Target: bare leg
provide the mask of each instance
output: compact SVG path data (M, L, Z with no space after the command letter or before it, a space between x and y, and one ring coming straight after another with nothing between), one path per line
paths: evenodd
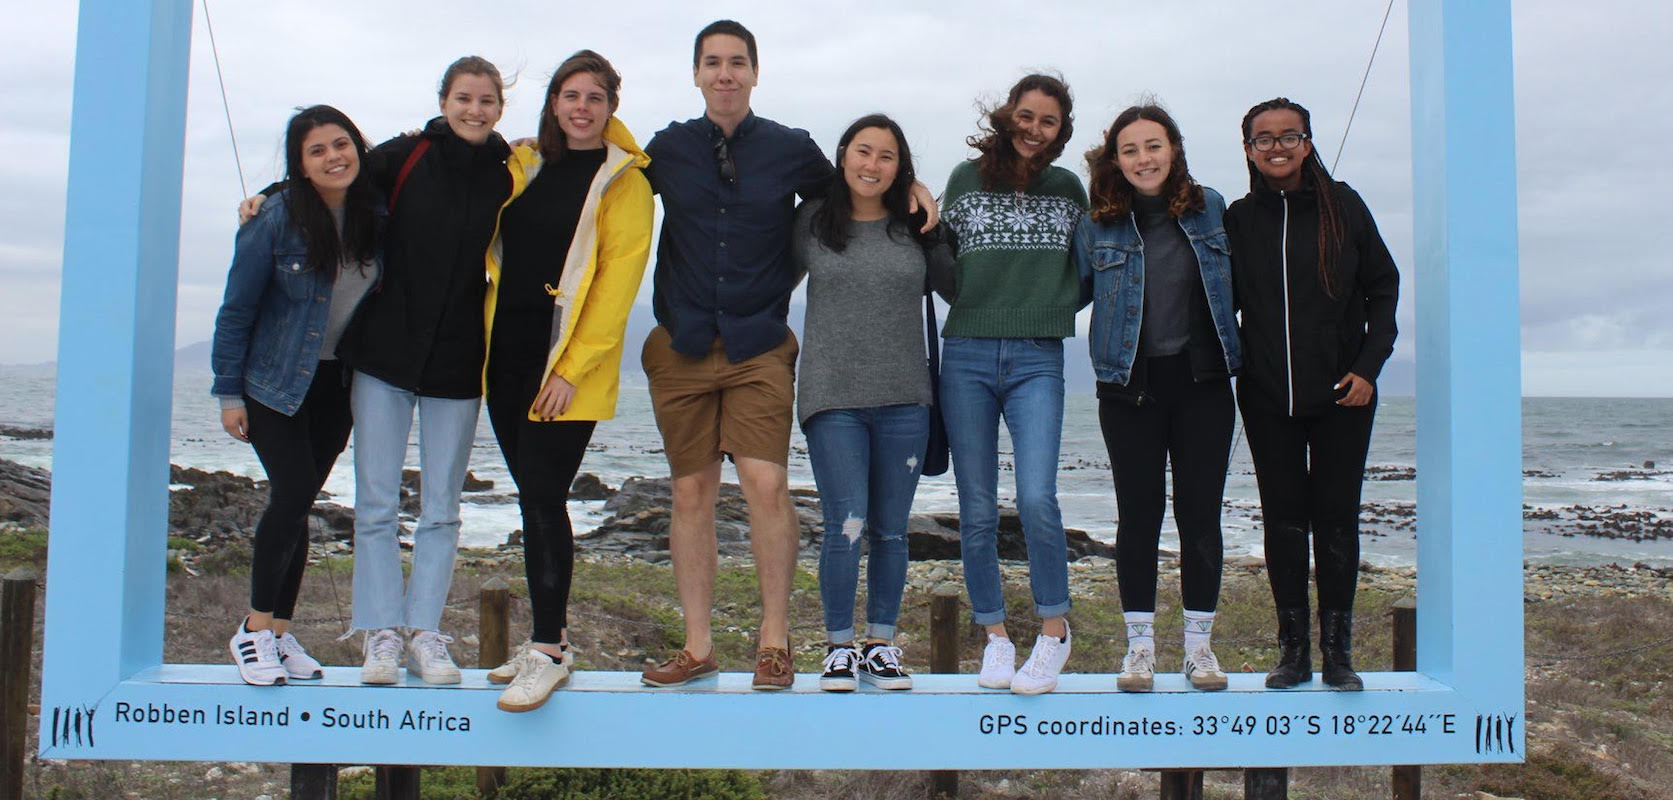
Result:
M717 567L717 545L714 514L720 480L720 464L719 460L696 473L674 478L672 482L673 510L670 522L670 545L676 583L684 617L686 638L684 648L700 660L712 652L712 597Z
M789 631L788 606L799 543L799 527L789 495L786 467L771 462L748 458L737 458L735 462L742 490L749 507L752 551L755 557L762 602L761 646L788 647Z

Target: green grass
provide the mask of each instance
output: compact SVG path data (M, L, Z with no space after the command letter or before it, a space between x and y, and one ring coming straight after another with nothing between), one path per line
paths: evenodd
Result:
M17 531L0 532L0 567L8 571L19 566L44 567L47 551L47 531L39 529L24 529Z

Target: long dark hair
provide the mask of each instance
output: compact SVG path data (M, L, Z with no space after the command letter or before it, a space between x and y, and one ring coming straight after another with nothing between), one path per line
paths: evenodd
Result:
M1319 226L1317 234L1317 245L1319 254L1318 279L1321 287L1328 297L1335 297L1333 274L1330 266L1341 251L1343 230L1333 187L1334 183L1316 148L1310 145L1310 153L1303 163L1303 177L1315 190L1319 211ZM1306 108L1283 96L1254 105L1242 119L1243 142L1248 146L1253 134L1253 124L1255 117L1264 112L1276 110L1291 110L1297 113L1302 121L1303 131L1311 143L1312 135L1310 114ZM1246 160L1250 178L1250 191L1258 191L1267 184L1252 160Z
M1191 211L1204 210L1205 202L1202 187L1189 175L1182 135L1175 120L1158 104L1151 102L1127 108L1119 114L1106 132L1102 143L1088 151L1086 156L1091 180L1089 188L1092 218L1101 224L1130 213L1135 190L1119 166L1117 140L1122 129L1140 120L1155 122L1164 128L1173 153L1168 175L1160 191L1161 197L1166 198L1169 216L1178 218Z
M571 55L557 69L548 85L538 128L538 148L544 160L556 161L562 158L567 149L567 139L553 111L553 103L565 81L576 74L584 72L592 74L605 91L612 117L618 107L621 78L607 59L592 50L584 49Z
M910 237L919 225L913 225L924 212L914 215L908 212L911 189L916 180L910 149L901 127L887 115L875 113L861 117L850 125L840 138L836 156L837 169L822 205L814 212L811 222L812 233L826 249L836 253L844 251L852 235L852 195L846 180L843 164L848 146L859 132L868 128L883 128L894 136L898 149L898 169L893 182L881 196L887 214L889 235Z
M291 223L302 235L306 244L308 268L323 271L334 276L339 261L357 264L374 259L376 248L375 196L365 162L368 149L362 133L343 112L329 105L314 105L298 111L288 122L285 143L287 183L286 202ZM344 205L344 219L340 238L330 209L303 171L302 145L308 133L324 125L336 125L342 128L352 140L360 161L359 171L347 190Z
M1036 73L1024 77L1009 90L1005 103L985 112L978 134L968 137L967 144L980 152L977 167L983 189L990 190L1003 186L1010 186L1022 191L1062 154L1073 132L1072 99L1069 88L1060 77ZM1023 94L1036 90L1058 101L1062 112L1061 125L1056 139L1027 162L1019 165L1020 156L1011 141L1016 129L1013 117L1017 103Z

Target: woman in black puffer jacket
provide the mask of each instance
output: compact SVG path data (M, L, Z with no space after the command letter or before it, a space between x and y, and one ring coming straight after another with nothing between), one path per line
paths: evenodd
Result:
M1351 663L1352 611L1359 563L1358 522L1362 480L1376 404L1376 380L1395 343L1399 273L1362 198L1346 184L1332 180L1311 143L1310 116L1305 108L1282 97L1252 107L1241 124L1252 189L1226 211L1225 226L1232 253L1235 294L1240 308L1244 366L1236 391L1261 494L1268 574L1277 608L1281 656L1265 681L1270 688L1289 688L1312 678L1307 582L1309 534L1316 566L1323 679L1332 688L1356 690L1363 686Z

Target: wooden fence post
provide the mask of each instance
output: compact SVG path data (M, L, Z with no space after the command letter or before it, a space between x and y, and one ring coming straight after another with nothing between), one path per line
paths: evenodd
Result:
M374 800L421 800L421 766L376 766Z
M6 575L0 588L0 675L6 676L4 689L0 689L0 797L23 797L24 767L27 756L28 702L32 684L31 665L33 645L36 575L32 569L21 567Z
M333 764L293 764L291 768L291 779L290 796L291 800L336 800L338 793L338 766Z
M509 584L498 575L480 586L479 627L479 667L486 669L497 667L508 659L510 642ZM477 767L476 789L484 796L493 796L507 781L507 770L503 767Z
M1398 671L1415 671L1417 666L1416 605L1415 598L1408 596L1396 602L1392 608L1392 630L1393 670ZM1393 800L1421 800L1422 766L1395 766L1391 768L1391 786Z
M1161 771L1160 800L1203 800L1204 774L1202 770L1180 769L1166 769Z
M1288 768L1256 768L1244 770L1244 800L1287 800Z
M960 617L959 588L949 583L945 583L935 588L931 600L931 639L930 669L933 674L955 674L959 672L959 621ZM936 770L930 772L930 799L937 800L944 798L956 798L958 793L959 772L955 770Z

